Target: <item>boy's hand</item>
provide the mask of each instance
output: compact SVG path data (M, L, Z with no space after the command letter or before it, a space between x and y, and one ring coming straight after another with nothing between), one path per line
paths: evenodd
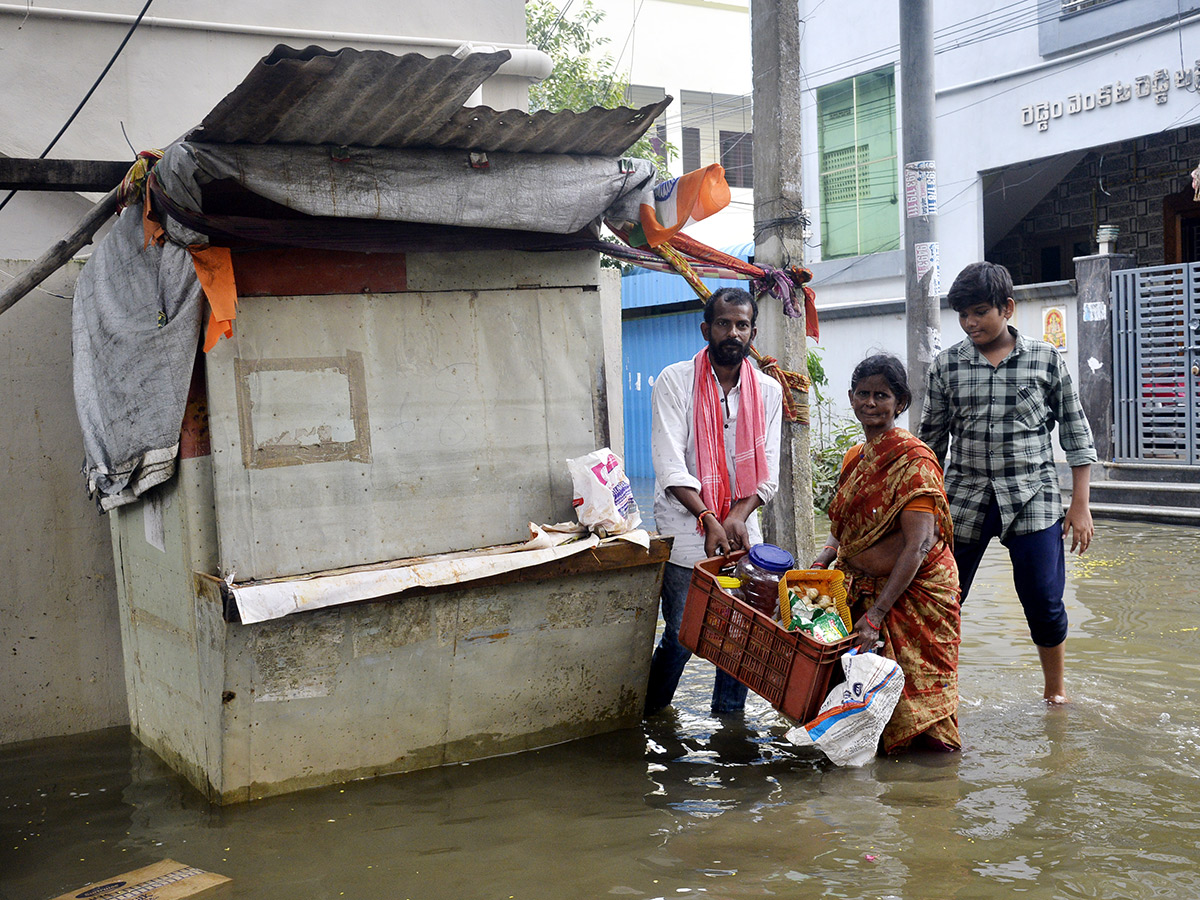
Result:
M1090 545L1094 532L1094 525L1090 510L1086 503L1077 505L1073 499L1064 517L1063 526L1064 538L1069 531L1072 537L1071 552L1076 552L1080 555L1084 554Z

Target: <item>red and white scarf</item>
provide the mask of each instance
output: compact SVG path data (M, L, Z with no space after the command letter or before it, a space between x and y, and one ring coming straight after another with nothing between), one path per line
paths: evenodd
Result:
M743 359L739 375L740 401L736 432L734 461L735 469L734 492L730 491L724 437L724 420L719 386L711 366L708 351L705 347L694 357L693 419L700 493L705 506L714 512L723 523L734 501L749 496L769 477L765 453L765 416L764 405L754 369L748 359ZM698 522L698 530L702 531L703 525Z

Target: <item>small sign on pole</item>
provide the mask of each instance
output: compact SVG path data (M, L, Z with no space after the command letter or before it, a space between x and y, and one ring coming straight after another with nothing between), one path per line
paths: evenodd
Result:
M929 288L929 296L933 297L940 296L941 292L940 275L939 246L938 242L919 242L914 245L914 252L916 272L918 281L925 277L926 273L932 271L932 276Z
M932 160L905 163L905 186L906 216L910 218L933 215L937 215L937 189L935 164Z

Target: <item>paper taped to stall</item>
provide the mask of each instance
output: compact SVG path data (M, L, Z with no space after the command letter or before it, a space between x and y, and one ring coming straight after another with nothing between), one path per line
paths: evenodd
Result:
M410 561L398 565L256 583L229 585L242 623L249 624L276 619L295 612L308 611L400 593L413 588L463 583L554 561L594 548L602 542L598 537L584 532L577 524L541 525L530 523L531 537L527 542ZM650 535L643 529L619 537L648 548Z

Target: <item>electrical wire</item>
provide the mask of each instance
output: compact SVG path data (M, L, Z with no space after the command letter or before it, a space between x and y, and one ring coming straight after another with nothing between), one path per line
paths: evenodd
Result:
M109 61L86 94L48 145L39 155L38 159L45 159L47 155L70 126L97 89L112 67L129 41L144 17L153 0L147 0ZM12 189L0 204L0 211L4 208L17 191Z
M1015 33L1060 18L1054 7L1047 13L1030 18L1026 0L1015 1L990 12L976 15L936 30L935 39L942 39L941 47L935 47L934 54L938 55L960 49L982 41ZM875 62L897 62L900 44L895 44L815 70L802 72L807 82L833 72L860 67L864 64ZM688 114L681 111L678 121L683 121ZM670 116L666 121L673 125L676 120ZM812 13L801 22L806 26ZM748 99L750 94L736 95ZM1000 17L995 14L1011 11ZM806 92L811 93L811 87Z
M554 35L559 26L574 0L567 0L555 20L542 36L537 46L538 51L544 51L545 45Z
M35 286L32 290L45 294L58 299L67 300L72 300L72 297L55 293L39 286ZM0 269L0 274L16 281L17 276L5 270Z

